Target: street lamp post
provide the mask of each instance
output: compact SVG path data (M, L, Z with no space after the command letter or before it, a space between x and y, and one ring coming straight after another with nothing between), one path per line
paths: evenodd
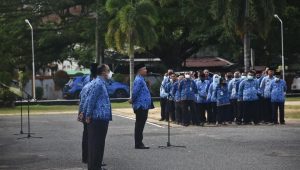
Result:
M283 39L283 22L282 21L276 13L274 16L274 17L279 20L279 21L281 24L281 44L282 58L282 72L283 80L285 80L285 69L284 58L284 54Z
M35 62L34 51L34 45L33 32L33 28L28 19L25 19L25 21L29 26L31 30L31 34L32 46L32 88L33 88L32 90L33 100L36 100L36 96L35 83L35 64L34 60Z

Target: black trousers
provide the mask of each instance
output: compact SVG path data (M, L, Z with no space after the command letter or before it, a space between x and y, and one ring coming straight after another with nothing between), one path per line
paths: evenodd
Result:
M207 121L205 114L207 111L208 113L209 108L209 104L207 103L198 103L196 104L197 108L197 120L201 123L203 123Z
M274 119L272 119L274 123L278 123L278 108L279 110L279 117L280 123L285 123L284 116L284 102L272 102L272 112L273 110L272 118Z
M165 120L166 118L166 110L167 102L167 98L160 98L161 112L161 119Z
M237 115L238 113L236 121L239 123L243 123L241 122L244 121L244 109L245 111L244 106L244 101L237 101L237 103L238 109L237 107L238 111L237 109Z
M272 122L272 110L271 99L269 98L264 98L263 103L263 111L264 109L263 116L263 120L266 122Z
M216 119L217 109L216 102L211 102L210 104L209 102L208 116L207 115L208 119L208 122L211 123L216 123Z
M256 125L258 122L257 105L258 101L244 101L244 121L245 123L249 123L253 121Z
M217 109L216 120L219 124L224 122L225 120L226 122L226 118L227 118L230 111L230 105L224 105L220 106L217 106Z
M166 115L166 120L169 120L171 118L172 121L175 121L175 102L172 100L167 100Z
M258 117L258 121L260 122L264 121L265 117L264 119L264 98L260 97L259 96L258 104L258 108L259 108L261 109L257 109Z
M180 124L181 123L183 123L182 119L183 121L182 114L182 102L175 102L175 116L176 122Z
M232 99L230 100L231 108L231 112L229 114L229 121L232 121L237 120L238 116L238 103L237 99Z
M195 104L193 100L184 100L182 101L183 113L183 123L186 124L190 124L191 120L192 120L193 125L194 124L196 123L196 119Z
M82 161L83 163L87 163L88 161L88 130L87 125L84 121L83 125L83 129L82 142Z
M92 120L92 122L87 125L88 131L88 170L97 170L101 169L101 166L103 159L105 144L106 134L107 136L108 124L110 124L106 121L98 120Z
M146 122L148 117L148 110L147 110L137 109L139 110L134 110L135 115L136 114L135 131L134 135L135 139L135 146L138 146L143 145L143 132L145 125Z

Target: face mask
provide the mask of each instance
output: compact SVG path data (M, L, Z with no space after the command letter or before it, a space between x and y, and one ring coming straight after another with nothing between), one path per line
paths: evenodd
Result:
M185 75L185 78L188 79L190 78L190 75L186 74L188 75Z
M173 79L170 79L170 82L173 83Z
M220 83L220 79L218 78L216 78L215 81L218 85Z
M279 78L277 77L276 76L275 81L279 81Z
M245 76L241 76L241 79L245 79L247 77Z
M113 74L113 72L111 70L108 75L108 79L111 79Z
M248 75L247 78L251 80L253 79L253 76Z

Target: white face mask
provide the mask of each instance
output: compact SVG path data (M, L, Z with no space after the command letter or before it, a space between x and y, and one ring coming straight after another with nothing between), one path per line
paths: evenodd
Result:
M253 79L253 76L249 75L246 77L251 80Z
M241 76L241 79L245 79L247 77L245 76Z
M173 79L170 79L170 82L173 83Z
M185 78L189 79L190 77L191 76L187 74L186 73Z
M111 70L108 75L108 79L111 79L113 74L113 72Z
M276 76L275 81L279 81L279 78L277 77Z

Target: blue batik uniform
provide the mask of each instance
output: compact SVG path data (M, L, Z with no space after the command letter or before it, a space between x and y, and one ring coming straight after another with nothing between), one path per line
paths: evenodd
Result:
M238 78L233 78L230 82L229 80L228 89L230 95L230 99L238 99L238 88L241 80Z
M90 117L94 120L98 120L107 121L107 122L112 120L112 114L111 105L109 97L105 83L105 79L104 81L103 77L97 77L95 81L91 82L90 88L91 88L89 95L87 99L87 106L86 117Z
M286 82L283 80L281 79L277 81L274 80L272 81L270 86L271 98L271 102L285 102L285 93L287 89Z
M267 76L263 78L261 83L260 86L262 94L264 98L269 99L271 98L271 93L270 88L272 80L274 80L274 75L273 77Z
M255 79L250 80L246 79L247 80L242 81L239 86L239 91L238 96L239 94L239 99L243 101L254 101L258 100L258 92L259 94L258 87L259 87L257 81L255 81Z
M146 84L145 80L141 75L137 75L135 78L133 85L132 100L133 105L133 109L136 110L140 109L145 110L152 109L152 102L150 92Z
M79 109L79 113L83 113L85 115L87 109L86 107L87 103L87 99L91 90L91 88L90 88L92 83L94 80L92 81L87 83L83 88L80 93L80 100Z
M223 86L219 85L216 87L216 91L215 94L214 93L217 102L217 106L229 105L230 103L230 93L229 93L227 84Z
M175 82L172 89L171 88L171 93L173 97L174 95L174 101L177 102L181 101L179 89L178 91L179 87L179 85L180 81L179 80Z
M209 87L207 99L209 102L216 102L216 96L215 98L216 94L215 96L216 89L218 85L218 83L214 80L210 85Z
M165 86L165 91L168 95L167 99L170 100L175 101L175 96L172 92L172 91L174 88L174 86L177 81L173 82L169 81L171 82L168 82Z
M196 85L194 81L190 79L184 79L180 82L179 87L179 89L181 100L193 100L194 102L195 98L195 94L197 93L197 90Z
M209 80L205 80L203 81L200 79L196 79L198 80L195 80L198 93L195 96L196 99L195 100L196 103L207 103L207 99L208 91L210 83Z
M160 89L160 97L163 98L167 98L168 96L168 94L165 90L166 83L167 84L170 82L169 77L164 77L164 78L161 84Z

